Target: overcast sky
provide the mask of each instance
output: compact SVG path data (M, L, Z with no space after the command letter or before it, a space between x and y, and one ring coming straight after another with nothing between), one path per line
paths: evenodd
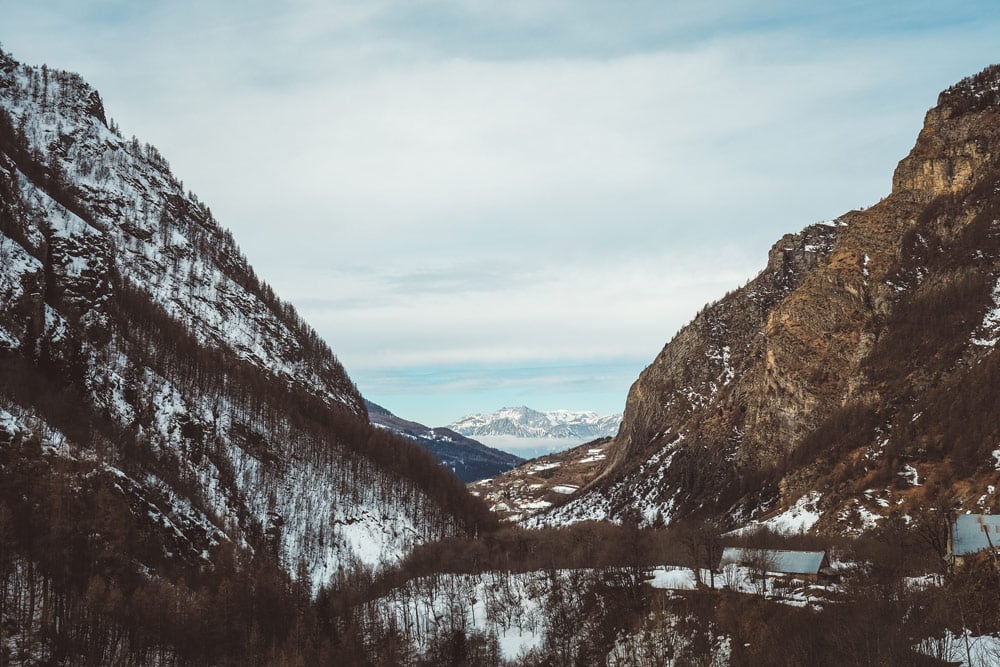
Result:
M229 227L255 267L327 339L364 395L402 416L434 426L507 405L619 412L637 374L701 306L743 283L765 265L767 250L782 234L875 202L888 192L895 163L907 153L940 89L1000 59L996 2L746 2L428 1L212 0L0 1L0 44L21 61L77 71L98 89L124 133L158 146L182 181Z

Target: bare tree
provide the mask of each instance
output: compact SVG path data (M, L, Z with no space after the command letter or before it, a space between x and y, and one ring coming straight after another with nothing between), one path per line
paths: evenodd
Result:
M707 570L709 577L709 586L715 589L715 578L722 555L723 547L720 528L714 522L705 522L694 524L685 524L678 527L678 533L688 555L688 561L694 572L696 581L699 586L704 584L701 570Z
M751 547L743 550L743 564L747 566L750 572L752 581L758 594L762 596L766 594L767 590L767 576L769 572L773 572L776 568L776 560L772 551L764 548L756 547Z
M950 507L945 503L940 503L933 506L919 509L911 514L913 519L912 528L920 543L926 546L934 556L939 572L944 572L947 566L948 539L950 528L951 514Z

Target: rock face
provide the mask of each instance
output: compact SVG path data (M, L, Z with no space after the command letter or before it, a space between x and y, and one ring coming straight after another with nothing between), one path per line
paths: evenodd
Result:
M631 508L671 518L704 514L734 525L791 506L809 491L822 491L820 528L839 522L858 527L889 504L903 511L947 498L971 507L996 507L997 468L992 453L1000 439L1000 426L991 419L997 392L993 387L998 299L1000 108L1000 68L994 66L942 93L936 107L928 112L914 149L897 165L891 194L876 205L784 237L773 246L765 269L750 283L707 306L671 340L630 389L621 428L611 448L607 470L569 503L546 515L545 521L556 523L598 516L617 516ZM968 418L959 428L948 410L960 394L979 407L959 410Z
M109 493L126 495L133 515L150 518L150 535L162 533L185 548L164 548L165 557L206 564L224 542L249 552L268 551L290 574L308 577L314 588L329 582L343 566L397 559L416 542L452 534L470 525L459 508L471 501L460 483L419 448L369 428L363 400L338 361L316 333L258 277L206 205L184 189L156 148L123 138L106 116L99 95L75 74L23 65L0 51L0 466L6 475L16 469L72 467L81 478L51 480L58 488L88 488L81 480L106 479Z

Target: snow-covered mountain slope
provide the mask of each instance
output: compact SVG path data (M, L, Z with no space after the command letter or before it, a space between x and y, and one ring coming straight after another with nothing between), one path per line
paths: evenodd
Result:
M588 440L615 435L620 424L622 415L600 416L593 412L577 412L566 410L560 410L541 412L522 406L504 408L493 413L469 415L448 426L451 430L470 437L485 436L510 436L522 438L552 438Z
M329 582L341 566L398 559L414 543L459 532L485 516L457 482L418 447L369 427L362 397L323 340L258 277L206 205L186 192L156 148L123 137L106 118L100 96L76 74L23 65L0 51L0 364L0 443L42 443L41 456L65 456L81 462L80 474L124 474L130 494L159 507L167 523L181 531L191 521L214 540L256 550L271 549L287 571L310 578L315 586Z
M400 418L381 406L366 401L366 406L371 424L392 431L415 442L426 449L444 466L452 471L462 482L470 482L490 477L512 469L524 461L520 457L485 445L473 439L468 438L446 428L431 428L421 424Z
M611 438L601 438L567 450L535 458L501 474L469 484L470 491L485 500L492 510L504 521L519 522L566 501L592 481L602 472L606 464L606 454L611 444Z

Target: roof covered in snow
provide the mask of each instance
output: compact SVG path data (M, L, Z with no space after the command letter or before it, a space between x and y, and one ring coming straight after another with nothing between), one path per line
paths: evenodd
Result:
M805 551L762 549L749 549L737 547L727 547L723 553L721 561L722 566L728 563L746 563L756 561L765 566L766 571L787 574L817 574L822 566L825 558L825 551Z
M952 554L960 556L973 553L987 549L1000 547L1000 515L961 514L956 516L951 528L952 548Z

